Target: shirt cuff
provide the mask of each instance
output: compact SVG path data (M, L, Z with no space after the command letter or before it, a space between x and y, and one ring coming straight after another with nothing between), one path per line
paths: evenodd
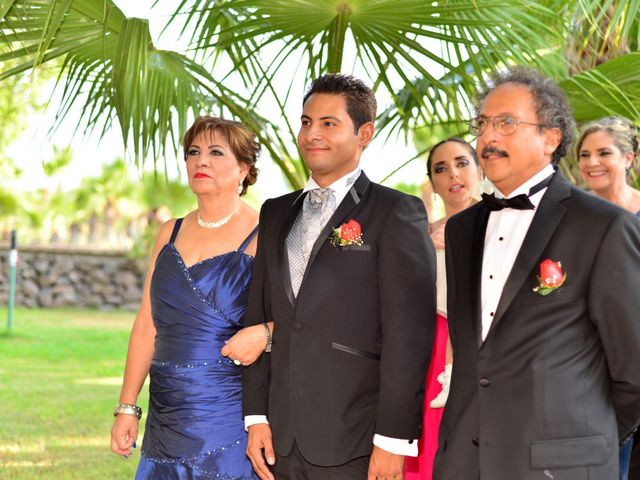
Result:
M394 454L414 457L418 457L418 441L414 440L396 439L377 434L374 434L373 441L374 445L386 451ZM245 417L245 423L247 418Z
M260 424L269 424L266 415L248 415L244 417L245 429L245 431L248 431L249 427L253 425Z

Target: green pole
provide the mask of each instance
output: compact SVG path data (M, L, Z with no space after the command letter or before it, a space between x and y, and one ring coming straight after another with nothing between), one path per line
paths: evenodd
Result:
M11 235L11 248L9 256L9 290L8 313L8 331L11 332L13 324L15 304L16 276L18 259L18 255L16 237L16 230L12 230Z

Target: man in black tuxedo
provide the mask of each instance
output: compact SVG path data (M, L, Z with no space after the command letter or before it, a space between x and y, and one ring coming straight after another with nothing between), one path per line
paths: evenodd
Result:
M494 77L494 84L480 99L476 117L469 125L477 134L477 148L483 170L496 189L495 195L484 195L484 200L447 221L446 238L449 322L455 361L449 398L442 421L434 474L435 480L588 480L617 480L619 445L640 423L640 223L632 214L570 185L552 166L564 156L573 139L574 125L566 99L557 85L532 70L515 69Z
M435 251L427 233L427 218L421 199L372 183L359 168L360 157L373 135L376 104L374 95L364 83L348 75L326 75L314 81L304 99L298 145L312 176L304 190L266 201L261 210L258 245L245 325L274 320L273 348L243 372L243 409L249 433L247 453L261 479L296 479L401 479L405 455L416 455L421 426L424 383L435 326Z

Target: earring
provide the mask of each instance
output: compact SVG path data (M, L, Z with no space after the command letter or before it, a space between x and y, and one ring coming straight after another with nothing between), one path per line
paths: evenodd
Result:
M239 180L237 190L238 195L241 195L243 190L243 180Z

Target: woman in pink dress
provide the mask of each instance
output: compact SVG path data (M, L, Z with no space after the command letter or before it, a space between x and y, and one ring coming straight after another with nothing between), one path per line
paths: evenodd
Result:
M446 274L444 256L444 231L447 219L476 202L472 195L476 190L482 174L474 148L462 139L453 137L436 144L430 151L427 162L427 172L435 192L442 198L445 208L445 217L429 225L429 233L436 247L437 261L437 308L436 331L428 373L427 373L422 435L419 441L419 457L407 457L405 464L405 480L431 479L434 457L437 449L439 425L448 394L453 361L453 353L448 333L446 313Z

